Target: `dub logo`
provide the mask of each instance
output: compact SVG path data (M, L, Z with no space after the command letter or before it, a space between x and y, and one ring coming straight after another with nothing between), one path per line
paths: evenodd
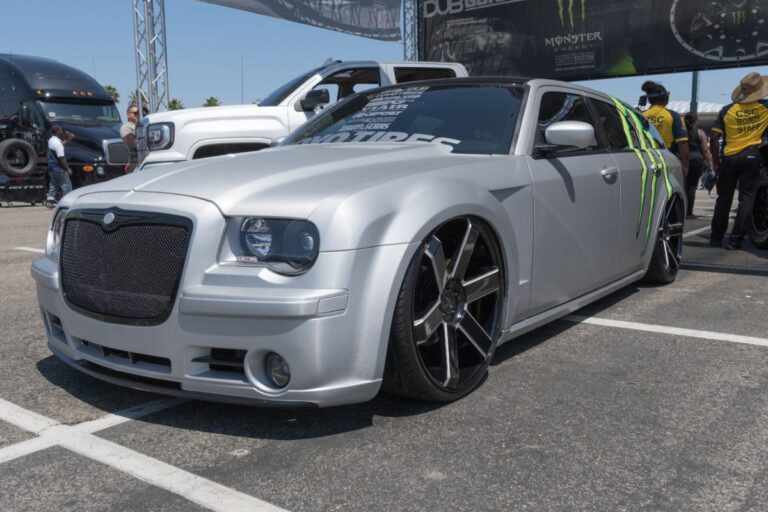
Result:
M561 23L563 27L569 27L572 31L575 27L576 11L578 7L576 4L576 0L558 0L558 10ZM582 23L586 21L586 0L580 0L580 17ZM566 6L566 1L567 3L567 9Z

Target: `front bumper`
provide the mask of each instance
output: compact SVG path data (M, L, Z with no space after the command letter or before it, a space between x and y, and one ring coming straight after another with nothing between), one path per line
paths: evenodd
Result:
M194 225L190 249L173 311L168 319L158 326L142 326L108 323L77 312L67 305L60 288L58 263L46 256L34 262L32 268L51 351L71 366L103 380L143 390L202 399L282 406L327 406L366 401L376 396L380 387L394 302L414 244L393 245L350 251L321 253L310 272L290 279L263 268L218 265L216 254L225 220L212 204L196 199L179 196L134 193L118 203L121 208L145 209L192 216ZM273 389L264 372L264 357L272 351L281 355L291 367L291 380L285 389ZM225 371L210 362L213 352L221 349L243 353L242 369ZM91 202L82 207L115 206L115 202ZM104 201L110 194L98 195Z

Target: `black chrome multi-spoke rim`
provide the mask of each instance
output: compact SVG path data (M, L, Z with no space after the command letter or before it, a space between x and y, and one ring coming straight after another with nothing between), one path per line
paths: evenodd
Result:
M683 204L678 196L673 196L667 206L663 220L659 232L658 241L665 270L669 272L677 272L680 267L683 243L684 225Z
M753 208L753 230L755 234L764 235L768 232L768 184L764 184L759 187L757 191Z
M503 293L500 254L488 229L477 221L467 218L447 222L424 243L417 278L414 285L412 307L412 333L420 361L433 383L444 392L457 392L474 383L479 372L484 372L496 346Z

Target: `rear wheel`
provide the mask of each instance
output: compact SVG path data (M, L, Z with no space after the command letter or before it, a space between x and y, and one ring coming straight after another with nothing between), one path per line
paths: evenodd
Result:
M761 172L761 180L756 192L754 205L750 223L748 229L750 239L757 248L764 249L768 249L768 170L764 169Z
M484 379L498 341L503 300L503 273L500 250L491 229L479 219L467 217L446 222L428 236L411 262L400 290L394 315L384 379L384 391L421 400L444 402L458 399L475 389Z
M683 236L685 213L683 200L675 194L667 204L656 238L653 255L647 272L644 278L646 282L658 284L667 284L674 281L680 268L683 243Z

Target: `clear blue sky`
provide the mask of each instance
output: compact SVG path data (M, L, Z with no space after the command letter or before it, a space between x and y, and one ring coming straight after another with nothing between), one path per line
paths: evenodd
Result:
M216 96L225 104L241 104L241 55L244 63L244 100L248 103L265 96L282 83L308 69L319 65L328 58L348 60L369 59L402 60L402 45L365 39L191 0L166 0L166 11L170 91L172 97L181 99L186 107L200 106L208 96ZM120 109L124 111L129 93L135 86L135 62L133 48L132 0L0 0L2 16L0 35L0 53L10 52L52 58L88 72L101 83L116 86L122 97ZM768 75L768 67L705 72L701 76L701 101L725 103L743 75L752 69ZM637 101L644 77L589 81L588 86L609 92L632 104ZM662 81L672 93L672 100L690 99L691 77L689 72L670 75L657 75L652 79Z

